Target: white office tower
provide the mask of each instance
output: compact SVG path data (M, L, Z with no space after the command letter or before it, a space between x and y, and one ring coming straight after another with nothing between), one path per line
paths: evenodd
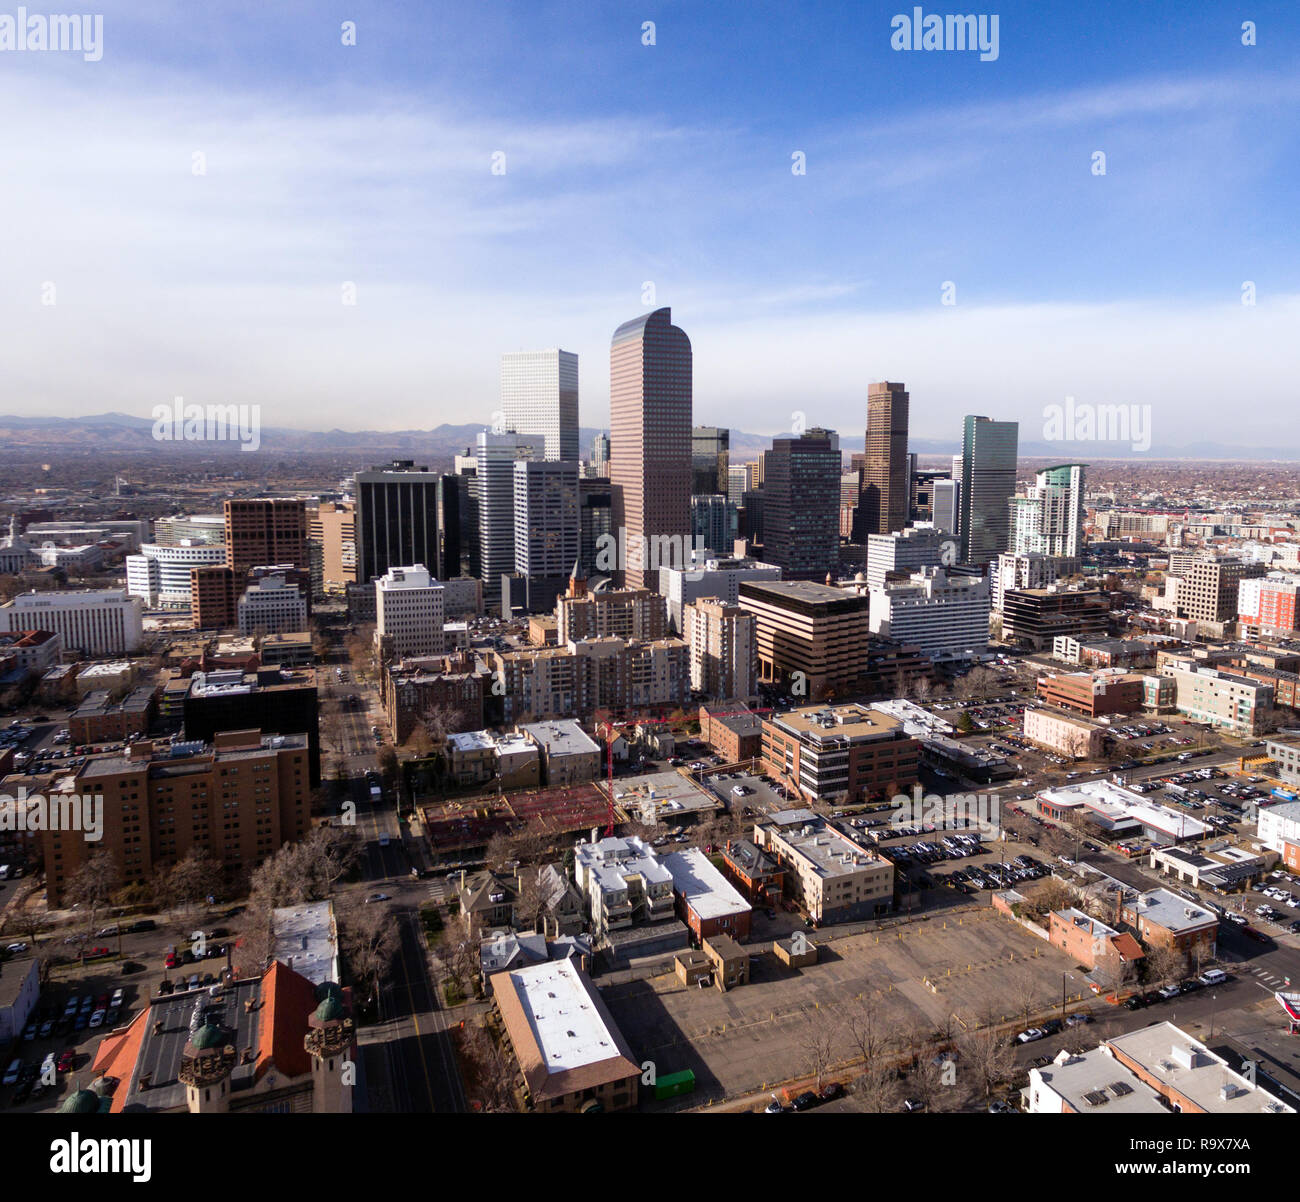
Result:
M529 578L552 577L567 578L580 554L579 465L573 461L517 460L514 464L514 572Z
M425 566L417 565L391 568L384 576L376 579L376 644L380 646L386 637L391 637L393 655L398 658L442 654L444 650L445 599L443 585L434 578Z
M931 486L932 494L933 524L938 529L954 535L958 534L959 499L959 478L949 479L941 478L933 481Z
M472 483L477 507L480 568L480 579L492 590L499 589L501 576L513 573L515 568L514 534L515 530L514 469L517 461L540 458L537 452L540 439L511 432L499 433L484 431L478 435L476 445L476 473Z
M1037 472L1035 484L1027 489L1025 495L1012 498L1012 543L1010 549L1018 553L1037 553L1046 555L1075 557L1080 555L1084 512L1084 464L1062 464Z
M552 347L548 350L505 353L501 357L501 398L503 418L502 428L524 434L539 435L544 438L543 457L548 460L577 462L579 458L579 406L578 355Z
M918 522L901 530L890 533L873 533L868 536L867 549L867 582L870 590L883 589L888 573L900 573L909 575L923 567L950 566L957 561L960 549L954 537L943 532L934 523Z
M238 600L237 607L238 628L242 635L275 634L301 632L308 629L308 598L296 583L289 583L284 575L268 574L250 584Z
M20 594L0 607L0 631L46 630L62 635L64 649L90 655L118 654L137 651L142 640L144 607L140 598L128 595L123 589L53 590Z
M985 653L989 637L990 594L988 577L948 576L942 567L924 567L905 581L891 582L870 594L870 628L873 634L904 644L917 646L933 660L966 660Z
M1039 589L1048 587L1062 577L1073 575L1080 571L1078 558L1031 553L1019 554L1010 551L1001 553L991 566L991 602L993 610L1002 611L1004 594L1009 590Z
M186 542L180 545L144 543L140 554L127 556L125 560L127 589L129 594L140 597L148 607L189 609L191 605L191 568L224 565L226 561L226 547L224 543L209 543L193 544Z

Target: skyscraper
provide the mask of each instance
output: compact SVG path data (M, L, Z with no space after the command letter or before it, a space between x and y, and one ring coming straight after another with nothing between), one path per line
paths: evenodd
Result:
M562 586L580 555L579 466L575 461L516 460L514 464L514 570L523 576L537 578L556 577Z
M579 457L579 400L578 355L552 347L548 350L505 353L501 357L501 396L503 419L502 428L528 435L541 435L544 439L543 459L577 461Z
M1061 464L1038 471L1034 485L1027 488L1025 495L1012 498L1012 550L1021 555L1035 553L1052 556L1077 557L1080 553L1084 512L1084 464Z
M993 420L983 416L968 416L964 419L961 485L959 495L962 554L964 562L975 565L985 564L1010 547L1010 503L1015 487L1018 441L1018 423Z
M452 579L460 576L460 490L455 477L444 477L424 467L416 467L412 460L393 460L390 464L355 473L356 510L354 524L358 582L367 583L395 566L424 564L441 579ZM257 562L280 563L288 560L275 558Z
M688 336L671 322L671 309L664 307L620 325L611 342L611 480L614 508L614 533L625 544L624 583L633 588L657 581L659 566L679 566L689 546L692 437L692 351Z
M483 431L477 435L475 489L477 499L480 578L493 592L501 587L501 576L515 571L515 465L518 460L536 458L538 440L511 432L501 433Z
M902 383L876 382L869 389L859 526L862 537L875 533L887 533L901 529L907 524L910 505L910 462L908 454L909 396Z
M728 492L729 444L729 429L716 427L700 426L692 429L692 495L708 495Z
M310 558L308 550L308 523L305 500L300 499L272 498L225 500L224 507L227 563L241 580L254 565L289 564L305 571L310 571Z
M774 440L772 449L764 453L764 489L763 541L765 561L781 567L786 580L820 580L837 570L839 559L839 516L841 461L838 436L835 432L815 427L798 436L783 436Z

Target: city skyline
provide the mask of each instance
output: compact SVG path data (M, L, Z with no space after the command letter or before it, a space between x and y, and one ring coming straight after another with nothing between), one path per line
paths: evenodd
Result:
M1294 235L1281 217L1295 169L1249 137L1258 124L1293 131L1297 40L1275 4L1258 5L1259 44L1245 47L1234 22L1161 4L1125 14L1125 33L1075 19L1061 3L1003 11L998 61L891 51L889 15L831 3L796 20L767 4L730 19L682 10L658 18L655 45L644 45L638 20L601 5L576 25L555 7L436 18L407 3L384 6L359 23L356 46L340 46L339 27L298 4L227 27L175 4L143 21L115 2L106 6L103 60L11 55L0 95L39 85L43 102L13 134L12 167L30 185L0 200L6 225L31 235L9 247L13 284L0 300L16 348L7 411L19 414L145 413L178 395L201 402L263 404L266 425L355 428L359 405L381 429L421 429L477 411L490 426L501 353L560 344L584 358L582 424L601 427L609 401L602 363L609 329L633 306L674 305L698 344L696 420L780 432L794 407L815 407L817 423L845 431L859 427L858 378L904 379L945 429L967 412L998 410L1030 431L1063 399L1154 406L1153 446L1173 446L1245 380L1252 399L1232 438L1266 447L1270 409L1292 404L1298 357L1287 335L1300 309L1295 280L1278 267L1294 258ZM1162 71L1128 48L1159 39L1169 53ZM559 87L540 66L559 54L579 87ZM491 83L498 66L514 71L520 89L506 96ZM872 74L895 85L898 97L861 96ZM662 212L672 237L643 238L644 223ZM75 178L48 160L50 146L72 151ZM467 47L500 46L490 70ZM723 50L746 61L712 76ZM273 70L269 46L298 48ZM595 52L574 58L567 42L576 35ZM144 74L166 44L168 69ZM1108 153L1106 176L1092 174L1096 151ZM1207 177L1233 179L1231 190L1205 187ZM1061 69L1081 53L1089 70ZM999 372L969 371L984 356Z

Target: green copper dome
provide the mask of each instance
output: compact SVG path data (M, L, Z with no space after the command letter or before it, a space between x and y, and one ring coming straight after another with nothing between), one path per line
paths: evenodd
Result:
M322 1022L329 1022L342 1020L347 1014L340 999L336 996L331 995L324 998L320 1003L314 1013L316 1019Z
M197 1050L219 1048L225 1045L227 1041L226 1035L222 1028L214 1024L203 1024L195 1033L191 1040L192 1046Z
M85 1114L98 1113L100 1106L100 1100L99 1096L87 1089L80 1089L69 1095L59 1107L59 1114Z
M341 1002L342 998L342 990L340 985L333 981L325 981L316 986L315 991L315 998L319 1002L331 997Z

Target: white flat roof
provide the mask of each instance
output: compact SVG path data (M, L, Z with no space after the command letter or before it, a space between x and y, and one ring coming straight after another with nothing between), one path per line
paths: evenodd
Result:
M601 1062L620 1055L617 1041L592 1002L579 977L578 970L571 960L565 959L511 972L509 977L518 997L548 1071L554 1073Z
M293 970L316 984L339 980L338 948L331 900L274 909L272 919L274 938L273 957L287 964L291 959Z
M1133 1114L1168 1113L1155 1090L1145 1084L1103 1048L1098 1048L1030 1071L1031 1083L1037 1077L1045 1088L1059 1095L1075 1111L1081 1113L1116 1113Z
M675 891L685 897L692 910L703 920L748 912L750 907L743 897L698 848L690 848L664 856L663 863L672 876Z

